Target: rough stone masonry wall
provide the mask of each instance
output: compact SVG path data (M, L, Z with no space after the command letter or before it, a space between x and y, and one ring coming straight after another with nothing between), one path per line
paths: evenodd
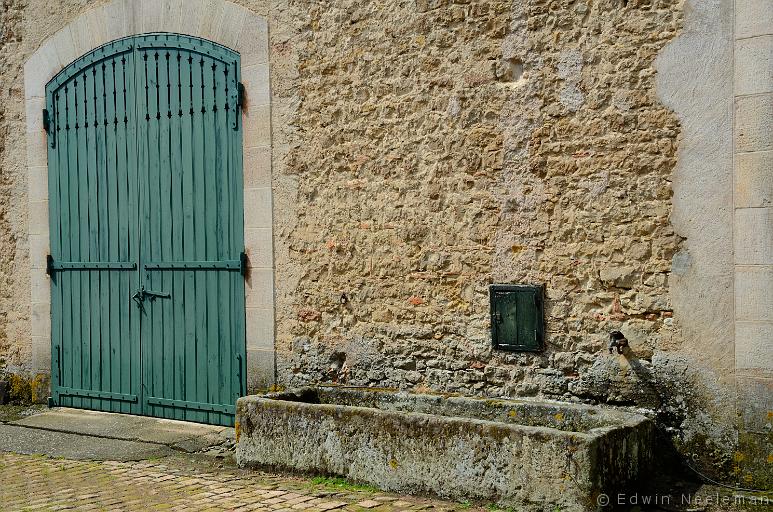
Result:
M672 180L680 134L678 118L656 99L653 60L682 28L682 2L651 0L606 0L602 2L394 0L381 2L336 1L312 6L292 3L278 15L279 33L272 31L275 148L274 184L281 191L276 206L277 378L280 385L294 386L317 381L469 393L492 396L535 396L651 407L685 452L695 453L711 470L728 469L734 442L731 389L718 386L715 371L680 353L684 340L670 301L671 262L679 269L682 239L672 229ZM517 354L491 351L487 286L492 283L545 283L547 342L544 354ZM626 357L606 354L607 332L621 328L633 343ZM292 73L276 69L288 54L299 60Z
M683 449L722 465L733 448L733 406L720 383L729 369L694 363L702 339L683 330L684 319L672 307L674 273L685 266L682 240L671 229L671 182L681 130L675 116L655 99L653 60L681 30L683 5L678 1L638 0L569 1L407 0L330 2L239 0L240 4L270 17L271 46L277 377L282 386L318 381L431 389L485 395L538 396L652 407ZM0 355L12 369L29 364L29 292L23 94L22 62L48 37L87 8L102 2L81 0L3 0L0 90ZM493 282L545 282L548 295L546 352L537 355L494 353L490 349L487 285ZM621 327L634 345L627 357L607 355L604 345L607 331Z
M29 345L17 341L29 337L29 302L20 290L29 289L29 274L23 271L26 260L26 201L18 200L26 196L26 181L19 179L24 168L26 157L24 150L14 152L15 135L24 132L24 98L22 68L23 60L20 56L23 36L22 14L26 4L26 0L3 0L0 4L0 373L5 367L18 368L29 358Z

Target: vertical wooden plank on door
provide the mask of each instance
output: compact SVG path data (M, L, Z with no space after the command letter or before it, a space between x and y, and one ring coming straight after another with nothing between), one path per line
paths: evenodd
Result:
M65 122L63 103L63 99L58 91L54 90L46 92L47 107L53 118L53 123L50 129L49 140L47 147L49 167L48 187L49 201L49 226L51 254L53 258L61 258L62 250L61 228L60 183L61 170L65 156L61 155L64 147L59 139L65 134L61 128ZM53 399L58 402L58 387L61 383L62 329L62 296L61 277L55 273L49 274L51 297L51 369L52 393ZM52 146L52 136L54 141Z
M207 206L203 213L204 221L201 228L205 235L203 255L205 260L212 261L217 260L217 227L215 222L218 206L214 192L216 180L215 170L216 166L214 140L216 129L214 121L214 89L215 85L213 73L218 64L212 59L203 57L202 74L202 133L204 149L203 180L204 202ZM207 391L205 399L206 403L220 404L217 385L219 368L218 363L217 330L218 322L217 311L218 295L217 286L218 272L210 271L203 272L205 285L204 308L201 312L206 318L206 331L204 332L206 352L206 373ZM220 422L219 413L209 412L209 422Z
M105 135L105 168L104 179L107 234L103 257L108 261L122 261L119 252L119 234L121 227L118 211L119 206L117 160L117 133L115 71L115 57L105 60L102 67L104 116L102 124ZM103 336L107 338L103 350L103 388L115 393L120 393L119 371L116 366L119 362L120 330L119 302L121 298L121 291L122 272L110 272L107 276L107 300L103 307L107 308L107 323L103 325ZM108 406L111 412L120 412L121 402L110 400Z
M172 198L171 193L172 188L171 145L171 98L170 63L171 54L168 49L163 48L158 51L158 121L160 134L159 139L159 169L158 180L160 232L159 237L159 261L173 261L171 248L173 236ZM172 288L172 272L155 272L154 281L159 283L157 290L170 294L170 299L159 300L154 306L161 316L163 322L159 327L161 331L159 340L162 345L162 392L161 397L174 397L174 381L173 302L177 299ZM165 418L176 418L178 409L173 407L163 407Z
M182 107L183 111L181 131L182 166L183 236L183 252L184 260L193 261L196 257L194 228L195 222L193 214L195 201L193 180L194 170L193 145L195 110L193 88L193 54L189 51L181 51L182 55L181 63L182 69L181 77ZM187 269L184 273L184 343L182 348L186 354L185 372L184 401L197 401L197 369L195 320L196 322L196 311L195 272ZM194 421L201 421L201 413L197 411L185 410L185 418Z
M90 235L89 222L92 204L89 183L93 167L91 160L90 149L94 139L90 137L89 118L90 93L89 88L88 74L85 69L81 74L78 90L81 98L81 107L79 116L81 136L79 138L79 183L78 187L79 197L79 207L80 241L78 261L90 262ZM81 352L81 383L79 387L83 389L91 389L91 270L80 271L81 298L81 307L78 312L81 332L80 338ZM92 398L81 398L81 406L85 408L92 408Z
M61 217L60 222L62 234L60 259L64 261L70 261L73 257L71 247L74 242L74 237L72 233L71 210L71 198L75 193L72 184L77 168L77 142L75 130L74 86L66 83L60 93L64 109L64 129L59 141L60 149L59 183L60 193L60 200L59 209ZM66 272L57 275L61 287L62 303L61 330L62 334L61 359L62 374L61 379L61 386L74 387L74 327L73 316L74 282L72 273ZM73 406L72 396L61 396L59 404L65 406Z
M94 107L93 121L95 136L95 149L96 153L95 168L96 181L95 185L96 207L96 247L95 256L98 261L109 261L109 242L108 237L110 220L107 210L108 179L107 170L107 145L105 125L104 126L106 101L104 90L105 80L104 76L105 64L104 61L93 67ZM96 348L97 357L92 366L92 388L102 391L109 391L109 335L110 277L113 270L107 269L95 272L98 284L96 290L92 286L92 293L96 293L95 316L97 321L94 325L94 338L96 347L92 347L92 354ZM99 410L111 410L111 399L101 399L97 401Z
M144 208L146 223L143 240L144 250L140 253L147 259L153 261L162 261L161 248L163 241L161 226L161 210L160 182L163 171L161 156L161 145L160 80L160 57L158 49L152 49L148 51L146 83L149 89L147 109L148 123L148 159L139 169L147 172L145 186L148 203ZM150 394L155 397L163 397L164 377L165 370L163 329L164 325L163 306L152 298L146 304L143 331L149 334L143 338L143 344L146 345L151 358L145 360L152 385ZM162 273L154 272L143 272L145 276L144 283L150 290L162 292ZM159 406L152 406L149 412L155 416L166 417L166 408Z
M71 250L71 258L75 261L85 261L87 257L84 244L88 245L88 232L85 224L87 216L87 208L88 202L86 180L86 171L87 167L85 117L84 109L85 79L83 74L78 74L72 82L75 103L74 107L76 144L74 149L75 155L75 162L71 176L72 192L70 198L70 208L71 218L73 222ZM88 285L86 281L87 271L71 273L75 282L73 288L72 314L73 330L73 386L81 389L85 387L83 357L90 352L87 344L84 351L84 337L86 333L84 326L84 308L88 305L83 299L88 293ZM79 397L73 396L72 401L74 407L83 407L91 403Z
M136 261L135 255L130 246L136 239L131 231L132 217L136 220L136 211L130 211L129 169L130 165L128 133L129 117L129 105L128 92L133 80L133 74L128 72L133 52L114 57L112 64L115 86L114 95L115 115L113 120L116 136L116 170L115 174L117 194L117 222L121 235L118 241L118 256L120 261ZM133 291L132 283L136 281L136 273L126 272L120 274L118 302L119 321L117 321L120 333L131 332L136 336L119 338L115 357L112 361L112 369L117 380L117 389L122 393L130 393L132 389L132 371L136 363L133 357L133 341L138 333L132 328L130 320L133 316L133 305L130 298ZM137 412L138 406L122 401L118 404L121 413Z
M194 166L193 170L194 196L194 220L195 260L206 260L206 209L199 205L206 205L205 184L205 157L204 116L206 109L204 101L205 87L203 82L205 61L203 56L199 54L193 54L193 87L194 113L192 117L193 129ZM196 370L199 377L196 384L196 402L207 403L207 341L206 326L207 322L206 309L207 298L206 281L206 272L195 271L195 335L196 343L194 348L196 355ZM208 421L210 413L202 412L197 415L200 421Z
M171 217L173 219L172 228L170 258L179 261L184 261L183 244L184 219L183 208L183 164L182 159L183 129L182 120L183 114L182 85L182 52L176 49L171 52L169 78L170 76L170 157L171 167L170 171ZM170 302L173 309L172 318L173 368L173 380L172 397L177 400L185 400L185 389L186 368L184 299L185 293L184 282L185 276L182 270L173 271L171 292L175 300ZM176 408L175 419L185 419L185 410L182 408Z
M146 277L142 267L145 263L143 256L148 255L148 232L149 208L148 185L147 180L150 142L149 107L150 96L148 80L148 53L146 49L139 50L134 53L136 61L135 76L136 92L135 96L136 130L136 171L137 189L137 246L139 267L137 289L139 290L146 285ZM143 393L142 406L143 414L152 414L151 409L146 403L147 397L153 395L152 369L144 363L150 359L147 353L151 348L148 343L147 328L150 324L146 309L146 305L143 301L136 309L140 331L140 367L141 371L140 380Z
M127 200L126 219L128 234L128 260L137 262L137 270L126 279L129 290L125 305L129 329L132 334L128 349L130 362L127 380L127 385L137 393L139 399L131 407L138 414L145 414L144 401L145 391L142 380L142 353L141 312L128 297L141 287L140 234L140 183L138 173L140 146L142 119L139 113L141 108L139 98L142 91L138 86L139 69L138 54L136 50L136 38L132 38L132 51L125 55L124 85L125 91L124 97L126 154L126 180Z
M218 68L213 70L214 94L214 123L215 131L214 142L215 164L213 171L215 182L215 200L217 205L215 209L215 217L217 244L217 259L224 260L232 258L234 254L230 234L229 223L228 170L231 163L227 141L230 130L228 114L231 107L228 103L229 81L228 82L229 64L222 62ZM231 390L234 368L232 364L234 356L231 346L231 331L230 327L232 312L231 307L230 272L217 274L218 300L216 306L218 325L217 339L218 347L218 365L219 371L217 384L218 390L218 403L228 404L232 403L233 397ZM220 414L220 423L229 421L228 416Z
M231 200L229 204L233 221L230 225L231 231L232 248L239 253L244 250L244 212L243 181L243 161L242 136L243 124L241 120L241 109L234 106L232 113L237 117L237 130L228 130L230 156L232 162L229 168L229 180L231 192ZM231 291L232 295L231 310L231 320L233 324L231 343L232 348L239 356L240 365L238 373L240 379L234 382L235 394L239 395L246 392L247 364L246 353L245 298L244 277L234 273L231 277ZM230 87L237 87L241 80L239 62L236 56L230 75L233 79Z

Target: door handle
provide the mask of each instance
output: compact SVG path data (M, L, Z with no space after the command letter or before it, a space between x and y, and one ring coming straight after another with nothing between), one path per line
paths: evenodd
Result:
M132 295L132 300L134 300L139 308L142 309L144 301L149 298L152 302L157 298L172 298L170 293L159 292L146 290L142 287Z
M154 300L157 298L171 298L171 297L170 293L157 292L153 291L147 291L143 290L143 291L145 298L150 297L150 300Z
M143 289L136 291L131 297L131 298L136 304L139 309L143 309L144 293L144 289Z

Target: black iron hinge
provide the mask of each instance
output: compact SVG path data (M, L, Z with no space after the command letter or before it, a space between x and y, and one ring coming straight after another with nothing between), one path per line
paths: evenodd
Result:
M239 263L240 261L239 269L240 273L242 276L246 276L248 267L248 258L246 253L242 252L240 255Z
M245 87L243 83L239 81L238 86L238 98L237 102L239 108L243 108L245 99Z
M44 130L48 133L50 132L50 115L48 109L43 109L42 113L43 121L43 126Z
M46 274L50 276L52 276L54 272L54 260L53 258L50 254L46 256Z
M48 109L44 108L42 112L42 119L44 131L48 134L49 142L50 145L53 149L55 146L55 130L52 124L52 117Z

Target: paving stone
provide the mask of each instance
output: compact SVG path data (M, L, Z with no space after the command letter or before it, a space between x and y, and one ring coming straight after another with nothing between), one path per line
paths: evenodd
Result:
M358 506L365 508L373 508L378 506L382 504L381 503L377 501L373 500L367 500L357 503Z
M388 512L419 507L427 508L426 501L358 491L333 491L309 486L308 480L230 469L214 471L194 467L188 468L154 460L141 462L91 461L56 459L33 455L0 452L0 481L5 483L0 490L1 512L19 512L25 510L121 510L198 511L215 510L271 512L317 512L360 511L364 508ZM453 504L445 502L436 505L450 511Z

